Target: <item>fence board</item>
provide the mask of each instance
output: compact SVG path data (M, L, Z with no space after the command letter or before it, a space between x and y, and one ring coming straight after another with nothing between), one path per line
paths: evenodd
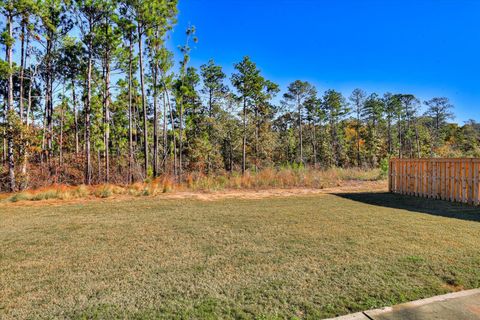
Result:
M472 158L442 159L391 159L389 162L389 180L388 184L390 192L408 195L467 203L476 205L480 205L480 159Z

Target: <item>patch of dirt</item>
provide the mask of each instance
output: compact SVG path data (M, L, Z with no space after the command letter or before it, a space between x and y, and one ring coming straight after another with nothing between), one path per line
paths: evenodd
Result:
M153 196L146 196L143 198L174 199L191 199L203 201L214 201L233 198L240 199L261 199L273 197L288 197L352 192L383 192L387 191L387 181L344 181L339 186L335 187L321 189L307 188L266 189L251 190L247 189L241 190L236 189L228 190L204 192L182 191L176 191ZM10 206L14 207L33 206L58 206L68 204L75 204L93 201L109 202L110 201L126 201L130 199L138 199L142 196L120 195L114 195L104 199L91 196L84 198L72 199L66 200L54 199L38 201L22 201L11 203L2 203L0 206Z
M272 189L248 190L228 190L209 192L177 192L156 196L165 199L194 199L206 201L213 201L227 198L246 199L260 199L272 197L286 197L310 195L321 194L326 194L346 192L386 191L386 182L380 182L348 181L344 183L340 186L336 187L322 189L304 188Z
M465 289L465 287L461 285L456 285L444 284L441 286L451 292L455 292L464 291Z

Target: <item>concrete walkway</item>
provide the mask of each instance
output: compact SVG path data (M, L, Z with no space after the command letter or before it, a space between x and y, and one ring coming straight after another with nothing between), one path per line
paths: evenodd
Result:
M428 320L432 319L439 320L480 320L480 289L463 291L411 302L391 307L367 311L330 319L341 320Z

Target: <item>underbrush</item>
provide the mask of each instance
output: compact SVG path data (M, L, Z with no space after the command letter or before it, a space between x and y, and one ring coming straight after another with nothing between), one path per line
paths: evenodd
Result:
M321 189L339 186L345 181L376 181L384 178L380 169L355 169L332 168L325 170L299 169L265 169L258 172L248 172L244 175L236 173L228 175L217 175L189 174L184 177L183 182L178 182L173 176L163 176L146 183L135 183L131 185L118 185L108 184L92 186L81 185L77 186L53 185L49 187L35 190L30 190L17 193L3 199L2 202L38 201L52 199L58 199L63 200L83 198L108 198L115 195L146 196L152 196L175 191L217 191L229 189L256 189L308 188Z

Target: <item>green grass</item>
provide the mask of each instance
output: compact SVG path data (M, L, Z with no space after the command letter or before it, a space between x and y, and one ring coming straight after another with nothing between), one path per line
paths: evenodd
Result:
M81 204L37 205L0 205L0 319L48 318L100 319L123 318L273 319L294 318L315 319L384 306L458 290L480 286L480 210L447 203L422 200L386 194L361 195L324 195L254 200L237 200L227 199L218 201L166 200L159 197L134 198L127 201L92 201Z

